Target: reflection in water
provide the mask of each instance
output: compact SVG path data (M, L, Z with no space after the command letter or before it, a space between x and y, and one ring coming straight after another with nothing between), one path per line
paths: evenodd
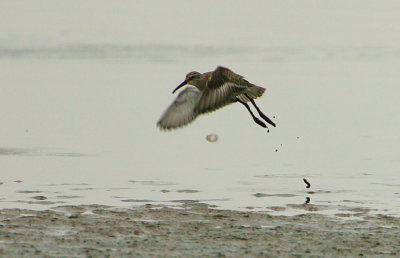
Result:
M138 183L144 185L150 185L155 186L166 185L164 186L172 185L176 185L175 183L171 182L164 181L160 180L131 180L127 182L134 183Z
M256 197L294 197L298 195L292 194L271 194L259 193L255 193L257 194L252 194Z
M59 184L44 184L41 186L87 186L90 184L84 183L73 184L67 183L63 183Z
M306 184L306 188L310 188L311 186L311 185L304 177L303 179L304 183ZM311 199L309 199L311 198L307 196L306 199L305 204L309 204ZM310 191L307 193L315 193L311 191Z
M56 198L61 199L70 199L83 198L83 196L71 195L58 195L60 196L56 196Z
M123 199L125 200L121 200L121 202L137 202L139 203L144 202L148 203L155 202L157 202L153 200L149 200L133 199Z
M229 46L218 47L212 46L195 46L173 45L121 45L81 44L83 45L75 44L62 46L35 48L6 48L0 49L0 58L65 58L100 59L117 58L141 60L145 60L155 62L161 62L176 61L176 60L186 56L216 56L214 55L224 56L228 54L240 54L249 51L249 49L245 48Z
M20 191L15 191L18 193L28 194L35 193L40 193L43 191L33 190L24 190Z
M73 157L77 157L88 156L87 154L68 152L59 152L51 151L43 149L37 149L17 148L0 148L0 156L6 156L10 155L21 156L48 156Z
M390 58L398 58L400 53L397 47L345 47L341 48L315 47L255 47L251 46L243 47L228 45L221 46L203 45L151 44L144 45L104 44L72 44L49 47L29 48L0 48L0 59L5 58L32 58L55 59L130 59L155 62L175 62L181 60L186 60L192 58L202 59L212 57L240 56L241 59L249 61L276 62L281 62L291 60L367 60L369 61Z

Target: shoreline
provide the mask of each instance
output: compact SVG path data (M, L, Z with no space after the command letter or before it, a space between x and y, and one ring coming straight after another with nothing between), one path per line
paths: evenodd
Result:
M383 215L366 215L359 219L340 218L311 213L293 216L274 216L259 212L222 210L214 209L203 203L185 203L182 208L170 208L166 206L148 204L125 209L99 205L60 206L50 210L39 211L20 209L0 209L0 254L8 257L23 256L72 256L76 257L89 256L135 257L170 256L228 256L262 256L266 257L315 255L320 256L345 256L382 255L393 256L400 255L400 219Z

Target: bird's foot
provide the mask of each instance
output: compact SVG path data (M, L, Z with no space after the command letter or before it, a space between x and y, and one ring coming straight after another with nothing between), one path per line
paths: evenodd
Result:
M265 128L267 128L266 124L256 117L254 117L254 121L259 125Z
M259 113L262 118L267 122L273 126L276 127L276 124L270 119L265 115L264 114L260 112L261 113Z

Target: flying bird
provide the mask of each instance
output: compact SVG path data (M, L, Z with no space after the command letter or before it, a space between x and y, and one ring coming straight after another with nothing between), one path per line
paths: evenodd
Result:
M174 101L167 109L160 119L157 124L162 130L168 130L178 128L186 125L192 122L198 115L214 111L227 105L238 102L245 106L256 123L267 129L267 125L253 114L247 102L251 102L261 117L269 124L275 127L275 123L265 115L262 112L253 100L263 95L265 88L253 84L244 79L243 76L239 75L224 67L220 66L211 72L201 73L194 71L187 74L185 80L173 90L172 94L182 87L188 84L196 87L188 87L179 93L178 97Z

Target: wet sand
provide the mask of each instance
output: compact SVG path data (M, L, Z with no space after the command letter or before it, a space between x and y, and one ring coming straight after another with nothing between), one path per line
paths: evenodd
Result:
M83 206L61 206L50 210L40 211L17 209L4 209L0 211L0 255L7 257L30 256L48 256L79 257L94 256L131 257L178 256L184 257L195 256L225 256L229 257L248 256L276 257L297 256L400 256L400 219L381 215L373 216L363 213L349 217L337 215L332 217L316 214L309 214L293 216L272 216L265 213L247 212L214 209L203 203L186 202L181 208L173 208L148 204L128 209L119 209L111 207L95 205Z

